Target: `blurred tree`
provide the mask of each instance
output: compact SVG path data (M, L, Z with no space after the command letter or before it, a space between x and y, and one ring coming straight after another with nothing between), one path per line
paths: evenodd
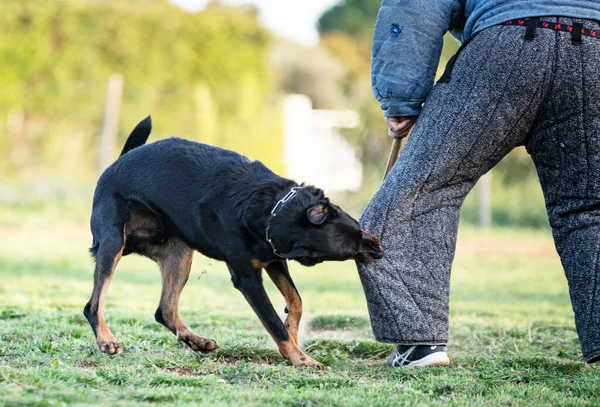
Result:
M307 95L312 99L314 108L339 108L346 105L345 94L342 87L349 69L341 61L336 58L324 47L307 48L286 40L279 39L275 42L271 50L270 63L273 70L278 89L286 93L299 93Z
M19 175L63 166L65 157L78 161L79 172L65 174L71 178L88 177L93 174L96 141L100 128L107 79L114 71L124 75L125 86L119 133L122 140L139 120L149 113L154 115L155 133L153 138L175 134L200 140L204 137L195 135L198 129L207 130L207 140L218 140L222 146L236 149L253 157L260 157L271 164L280 165L278 158L270 159L253 139L273 138L271 145L281 148L279 120L272 120L278 106L268 98L273 89L267 56L271 40L269 32L259 25L255 9L236 9L213 4L203 12L192 14L185 12L163 0L48 1L25 0L17 2L0 2L0 104L0 116L6 118L11 111L22 109L25 129L18 136L6 137L7 127L0 128L0 157L13 156L15 160L0 160L0 170L7 174ZM198 113L212 116L197 120ZM20 160L25 150L28 160ZM74 136L81 140L72 142ZM66 172L54 171L53 175Z
M333 31L338 31L343 32L355 37L360 37L371 36L373 32L374 22L377 16L381 2L370 0L343 0L325 12L318 20L318 29L321 34Z
M370 59L365 57L365 52L364 47L361 47L358 40L353 36L342 31L330 31L322 35L321 40L322 44L326 46L331 52L341 60L346 68L354 75L360 75L370 70ZM370 38L368 38L369 46L368 52L370 52Z

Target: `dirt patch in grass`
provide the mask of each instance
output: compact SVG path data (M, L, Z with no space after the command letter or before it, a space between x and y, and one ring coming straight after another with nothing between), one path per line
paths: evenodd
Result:
M90 369L94 369L97 367L95 363L87 360L78 360L74 363L75 367L88 370Z
M283 358L274 352L258 352L254 353L246 352L239 352L233 351L231 352L220 352L217 356L215 360L222 363L226 363L230 364L237 365L242 361L255 363L268 364L283 362L284 360Z
M197 372L195 372L192 368L184 367L178 367L174 368L167 368L161 369L167 372L175 374L182 377L196 377L201 376L201 374Z
M235 355L231 354L223 354L225 355L220 355L215 359L219 362L231 364L236 365L238 365L240 362L239 358Z

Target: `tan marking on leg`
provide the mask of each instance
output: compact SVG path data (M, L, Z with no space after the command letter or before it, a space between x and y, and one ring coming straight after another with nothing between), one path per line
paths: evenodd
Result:
M95 280L91 303L97 302L98 306L98 310L96 316L97 321L96 332L97 345L101 352L111 354L117 354L122 353L123 349L114 336L105 321L104 314L105 297L115 271L117 265L121 259L124 247L123 247L114 259L109 276L101 283L101 287L97 287L97 283Z
M167 244L162 257L158 262L163 279L163 283L159 308L164 323L177 337L177 339L185 343L194 351L209 352L217 350L218 346L215 341L201 337L195 334L182 320L179 313L179 303L180 295L189 277L193 256L193 250L182 242L177 240L173 240Z
M252 267L255 269L260 270L266 267L271 263L269 262L265 262L255 258L251 260Z
M302 301L296 289L291 285L289 280L282 274L278 272L270 272L267 268L267 273L280 292L283 296L286 302L286 306L285 310L287 314L286 319L284 323L290 335L296 344L298 344L298 334L299 326L302 315Z

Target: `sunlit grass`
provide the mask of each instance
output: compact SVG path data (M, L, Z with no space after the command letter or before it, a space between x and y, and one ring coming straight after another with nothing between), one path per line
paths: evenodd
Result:
M307 353L332 367L327 373L294 369L280 356L262 326L239 292L234 289L224 265L197 255L181 303L183 318L197 333L217 340L221 348L217 355L199 356L177 343L173 335L152 319L160 293L160 277L155 265L148 260L130 256L121 262L108 293L106 308L107 322L127 352L112 358L97 352L91 330L80 312L91 293L93 263L86 250L90 242L87 230L68 226L52 230L40 229L1 230L0 258L0 405L101 404L134 405L148 403L227 405L342 405L346 406L449 405L597 405L600 401L600 369L593 369L581 362L565 278L548 232L504 230L483 233L472 229L462 230L452 278L450 368L395 370L385 367L385 359L393 347L375 342L369 330L365 298L354 266L351 262L304 268L293 264L292 273L304 301L305 314L301 334ZM267 278L266 286L277 310L283 316L284 302Z

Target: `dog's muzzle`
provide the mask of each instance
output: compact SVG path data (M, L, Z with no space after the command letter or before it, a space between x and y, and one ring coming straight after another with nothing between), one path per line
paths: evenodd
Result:
M356 261L361 262L369 262L383 257L383 251L379 243L379 239L375 236L361 229L361 239L358 252L356 256Z

